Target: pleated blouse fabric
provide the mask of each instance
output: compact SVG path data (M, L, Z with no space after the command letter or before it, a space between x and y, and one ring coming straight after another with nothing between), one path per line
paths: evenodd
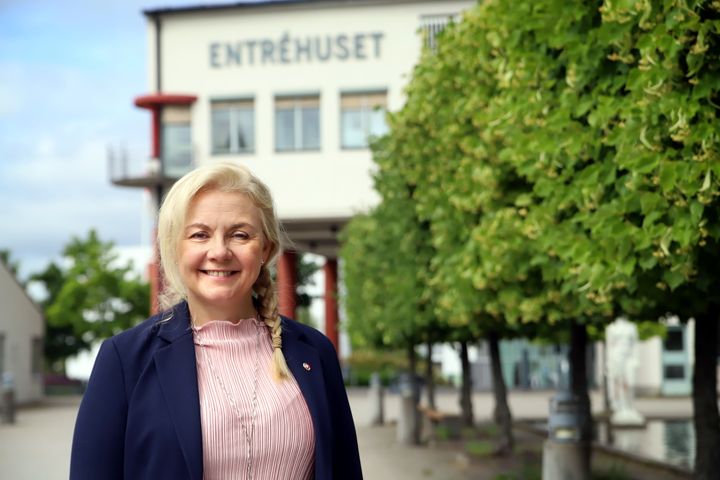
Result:
M294 378L278 382L272 377L271 364L272 347L269 328L265 324L254 319L245 319L235 324L227 321L213 321L193 329L195 348L202 429L204 480L237 479L248 480L248 451L252 480L275 479L310 480L314 473L314 430L309 410L297 383ZM249 433L253 427L253 398L256 355L259 355L257 374L257 399L253 432L250 446L243 425Z

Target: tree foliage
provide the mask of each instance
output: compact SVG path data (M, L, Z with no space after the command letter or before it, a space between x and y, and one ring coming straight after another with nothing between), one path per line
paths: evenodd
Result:
M720 469L712 454L720 445L714 371L720 297L716 292L720 254L720 181L719 115L720 109L720 3L707 1L619 1L539 0L531 2L489 0L468 11L460 22L445 29L434 50L427 50L413 72L404 108L390 116L390 132L375 155L382 203L347 239L366 235L363 261L372 267L386 252L377 252L378 214L400 226L409 220L428 226L431 248L428 266L417 291L433 293L435 313L453 325L476 331L551 335L564 325L592 325L597 333L620 312L653 321L668 311L698 319L694 396L698 422L698 478ZM387 274L402 270L403 257L393 256L397 261ZM350 288L373 288L367 282ZM382 307L372 317L383 317ZM572 338L585 338L577 330Z
M343 269L343 276L347 292L344 299L348 320L348 328L354 345L361 347L393 346L400 347L417 344L443 327L436 321L434 309L434 297L428 278L432 249L427 225L417 219L412 201L412 188L396 175L379 175L376 179L376 188L384 198L383 203L367 214L355 216L341 233ZM373 144L375 159L387 153L383 139Z
M308 309L312 303L313 299L308 291L314 284L313 277L320 267L315 263L307 259L305 255L298 253L296 259L296 270L297 274L296 285L296 304L298 308L304 309Z
M111 242L103 242L92 229L85 238L73 237L63 250L63 261L59 263L50 263L44 271L32 276L31 281L39 282L44 286L47 296L42 303L47 323L45 353L48 364L52 370L63 372L65 359L83 350L89 349L95 341L114 335L146 318L149 311L149 286L134 275L131 264L119 265Z
M533 188L528 200L527 226L536 225L539 249L557 254L563 284L581 293L596 306L608 305L650 320L669 311L696 318L698 331L694 380L694 397L699 445L697 456L698 477L705 478L720 467L711 452L720 447L715 379L716 338L720 299L715 292L720 231L718 207L720 159L718 144L720 5L710 2L607 2L601 3L540 1L517 6L504 2L488 3L483 16L487 22L500 21L502 26L492 25L497 53L508 79L493 116L498 120L492 129L505 141L500 154Z

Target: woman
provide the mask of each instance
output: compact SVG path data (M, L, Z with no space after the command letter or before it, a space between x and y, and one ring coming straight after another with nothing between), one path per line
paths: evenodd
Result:
M269 270L279 251L279 227L268 188L242 165L216 163L195 169L177 182L168 193L158 215L158 241L165 286L163 301L168 310L102 343L76 422L71 463L71 479L206 479L362 479L355 430L335 350L327 338L313 329L278 315L277 292Z

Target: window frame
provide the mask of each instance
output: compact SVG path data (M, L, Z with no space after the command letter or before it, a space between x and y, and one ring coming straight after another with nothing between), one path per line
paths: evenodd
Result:
M240 97L220 98L211 98L209 104L210 134L210 155L215 156L238 155L251 155L256 153L257 146L256 141L256 128L257 124L256 103L254 96L238 96ZM221 151L216 149L214 138L215 128L214 130L213 114L218 104L227 104L227 108L229 112L228 124L230 145L228 151ZM249 110L252 123L251 131L248 137L250 140L250 148L242 149L236 144L237 149L233 149L234 144L238 143L235 134L236 128L239 124L238 113L240 110L245 111Z
M419 23L420 23L419 29L423 40L423 47L432 51L436 51L437 47L437 36L451 23L457 23L460 19L460 14L454 13L446 13L444 14L435 14L421 15Z
M193 143L192 110L190 106L180 106L171 105L163 107L161 115L160 130L161 151L163 175L169 177L178 178L191 170L195 163L195 147ZM172 144L169 139L171 129L179 129L177 128L187 129L187 134L190 141L185 145L181 145L181 148L177 148L177 144ZM188 165L184 165L175 163L171 163L171 159L184 154L188 154L189 159ZM182 171L177 171L174 169L182 169Z
M365 150L369 148L369 138L375 134L370 131L370 125L369 116L379 108L383 111L384 132L381 134L387 133L388 127L385 117L387 111L387 101L388 91L385 89L367 89L369 90L349 91L341 91L339 99L339 141L340 149L344 151L350 151ZM360 109L362 126L365 136L363 145L353 146L346 145L344 141L344 131L345 121L344 116L345 110L344 97L358 97L361 101L370 100L366 105L361 105ZM382 106L377 102L373 102L371 98L383 96L384 102Z
M274 134L274 152L279 153L306 152L317 152L322 150L322 131L321 108L321 97L319 93L305 93L303 94L275 94L273 104ZM279 128L278 113L282 106L282 110L291 110L293 115L293 146L290 148L280 148L278 144L279 136ZM304 145L303 139L304 129L304 122L302 121L304 110L310 111L313 106L317 111L317 146L308 147ZM286 108L289 106L293 108Z

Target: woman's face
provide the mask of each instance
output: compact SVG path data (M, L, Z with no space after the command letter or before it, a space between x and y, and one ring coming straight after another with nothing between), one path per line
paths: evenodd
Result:
M196 324L212 320L248 318L255 313L252 303L252 287L258 277L263 262L266 258L270 247L267 243L262 232L260 211L245 194L212 190L198 193L189 205L179 250L178 263L181 278L188 295L188 302Z

